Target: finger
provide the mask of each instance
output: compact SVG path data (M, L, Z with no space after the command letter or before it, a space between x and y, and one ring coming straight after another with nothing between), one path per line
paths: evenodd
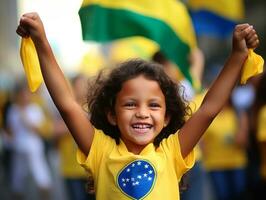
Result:
M24 26L28 26L32 24L34 22L33 19L27 16L22 16L20 20L20 25Z
M254 49L258 47L259 43L259 40L257 39L255 40L254 40L247 42L247 47L250 48Z
M22 33L26 35L29 34L27 30L22 26L18 26L17 31L20 31L18 32Z
M245 29L250 26L248 23L244 23L246 24L239 24L235 26L235 31L241 31Z
M30 12L30 13L23 14L22 17L29 18L33 19L33 20L38 18L39 17L38 13L34 12Z
M239 28L238 32L237 30L236 32L236 36L241 39L245 38L248 34L251 34L249 33L253 30L253 26L249 25L247 27L246 25L244 29L241 29ZM245 26L241 27L243 28Z
M252 29L248 34L246 37L246 40L251 40L256 34L256 33L255 29Z
M26 31L23 27L19 26L18 25L17 31L16 29L17 34L21 36L22 37L29 37L29 35L28 31Z
M247 44L248 43L252 43L257 40L258 40L258 35L256 34L254 35L249 39L246 39Z
M27 13L23 15L22 16L20 20L20 24L23 25L30 26L30 27L35 25L36 21L38 18L39 17L38 14L33 12L34 13Z

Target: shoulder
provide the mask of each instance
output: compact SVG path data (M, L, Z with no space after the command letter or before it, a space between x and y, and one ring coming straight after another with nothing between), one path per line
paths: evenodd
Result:
M89 154L87 155L85 155L82 151L78 149L77 154L77 162L83 167L88 170L94 172L98 170L94 167L99 165L103 157L110 154L110 152L115 145L116 145L115 140L110 137L111 136L106 135L103 131L98 129L94 129L94 134L92 143Z
M115 142L115 140L106 134L101 130L94 128L94 136L93 140L97 140L99 142Z
M174 149L176 150L174 151L179 150L180 150L179 138L178 137L178 132L174 133L176 134L172 134L168 136L169 137L163 139L160 144L160 147L164 149L164 150L171 151Z
M176 166L176 171L178 175L179 179L180 179L183 174L191 168L193 167L195 161L195 157L194 148L184 159L181 153L181 150L179 141L178 132L174 134L172 134L161 142L160 146L167 155L168 157L172 158L172 162L174 162L174 166Z
M109 136L107 135L101 130L94 128L94 134L92 143L90 151L90 155L91 155L95 153L100 154L104 154L105 152L109 152L116 144L115 140Z

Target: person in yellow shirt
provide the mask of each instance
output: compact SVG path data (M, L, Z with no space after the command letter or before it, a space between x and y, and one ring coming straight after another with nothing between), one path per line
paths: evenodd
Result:
M242 127L240 126L236 112L229 102L222 110L214 120L205 133L201 141L202 145L202 157L203 165L209 175L217 200L222 200L241 199L242 196L245 190L246 182L246 175L245 171L247 162L247 158L246 153L245 144L241 138L247 138L247 128ZM242 126L248 126L247 123L242 123Z
M96 195L96 199L104 200L135 199L180 199L178 183L185 172L193 166L195 160L193 149L205 131L227 101L241 73L242 68L248 55L248 48L256 48L259 43L256 31L248 24L241 24L236 26L233 38L233 49L222 71L209 90L199 109L186 121L187 113L187 107L179 93L179 85L174 82L166 75L161 66L155 63L137 59L127 61L114 68L107 77L102 72L88 91L88 109L90 113L90 120L77 102L72 91L69 87L61 70L57 63L45 33L41 19L37 13L26 13L21 17L17 32L22 37L30 36L35 44L40 62L43 78L51 96L79 148L77 157L80 164L93 176Z
M258 85L257 83L256 90L255 99L253 107L253 120L254 120L252 124L253 125L259 152L259 182L256 189L255 193L258 198L266 195L266 189L265 191L266 185L266 92L265 94L266 88L266 73L264 72L258 80Z

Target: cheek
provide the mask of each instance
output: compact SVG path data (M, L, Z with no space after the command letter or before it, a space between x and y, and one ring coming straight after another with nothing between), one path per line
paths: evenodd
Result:
M124 112L118 112L117 115L118 116L117 119L120 123L122 123L130 121L130 120L132 117L132 113L127 111L122 111Z
M154 117L157 122L157 123L161 125L162 123L163 125L166 119L165 116L165 112L159 112L161 113L156 113L154 116Z

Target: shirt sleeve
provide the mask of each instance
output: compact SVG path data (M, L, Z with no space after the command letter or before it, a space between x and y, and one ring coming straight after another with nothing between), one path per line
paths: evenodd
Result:
M162 144L164 149L169 155L172 158L173 164L175 167L176 172L179 182L185 172L192 168L195 162L195 155L194 148L184 159L182 155L181 156L181 151L179 142L178 133L170 135L167 139L166 139L162 141Z
M102 131L95 129L95 131L92 144L90 151L88 155L85 155L79 148L77 151L76 158L78 163L87 171L93 175L96 174L98 169L101 161L106 152L109 152L111 147L114 142L113 139L103 133Z

